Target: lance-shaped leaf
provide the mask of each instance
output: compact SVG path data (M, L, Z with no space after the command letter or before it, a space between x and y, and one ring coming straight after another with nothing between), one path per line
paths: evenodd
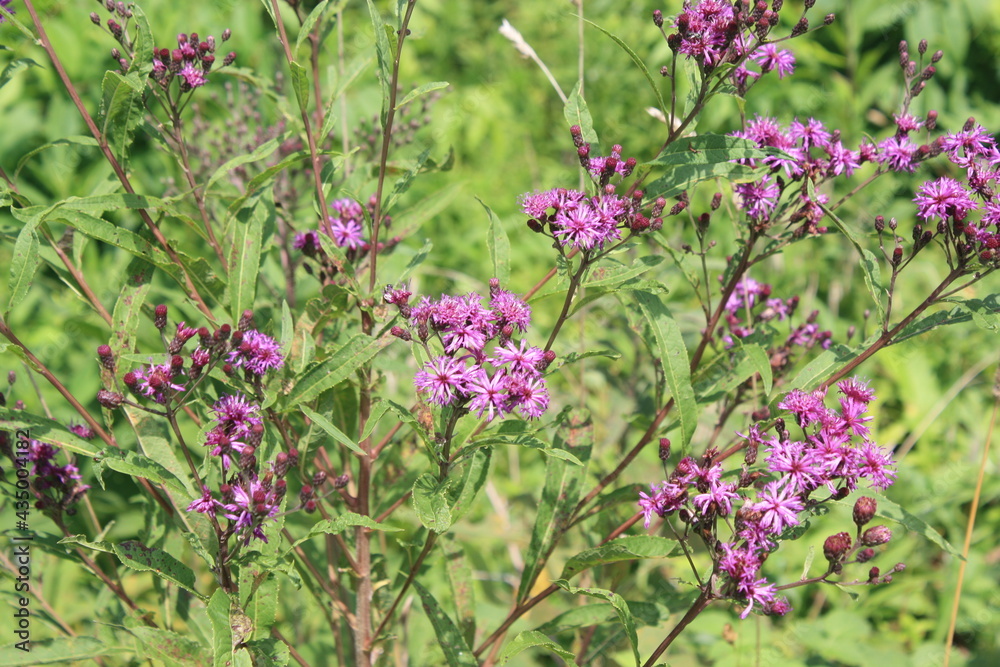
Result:
M262 193L252 197L235 215L231 225L233 238L230 259L228 287L230 299L230 309L234 321L238 321L244 311L253 309L261 260L264 227L275 217L273 202Z
M591 145L591 155L596 157L601 155L598 136L594 128L593 120L586 102L581 93L581 85L578 80L564 106L564 115L570 127L579 126L583 140Z
M23 410L14 410L4 407L0 407L0 431L9 432L13 437L19 429L28 430L32 439L51 444L84 456L94 456L98 450L91 444L72 433L63 425L47 418L29 413Z
M286 405L290 408L315 398L321 393L345 380L364 364L371 360L377 353L394 339L391 335L379 338L359 334L353 337L330 358L312 365L296 378L293 388L289 392Z
M201 599L207 599L195 589L195 577L193 571L170 554L158 548L148 547L135 540L130 540L113 545L114 550L120 561L127 566L138 571L151 571L161 578L183 588Z
M732 182L745 182L759 178L760 174L753 167L735 162L735 160L759 160L781 153L773 149L761 149L752 140L713 134L703 134L698 136L681 138L672 143L656 158L643 166L667 168L667 173L649 184L645 189L647 197L671 197L702 181L722 176Z
M682 440L681 446L682 456L686 453L696 426L698 417L698 408L692 383L687 349L678 326L671 313L659 295L643 290L631 291L648 327L642 332L650 349L661 362L667 385L671 392L680 421Z
M595 566L624 561L669 557L683 553L676 541L652 535L638 535L621 537L606 544L581 552L567 561L559 578L568 580L574 576Z
M124 75L109 70L105 75L102 85L102 99L100 119L100 131L115 158L124 166L127 159L135 131L142 123L145 111L143 100L145 77L137 71L131 71Z
M578 667L574 653L564 648L542 633L534 630L520 632L512 641L506 644L498 657L499 664L505 664L513 657L527 649L538 647L554 653L564 660L567 665Z
M430 620L438 640L438 643L443 651L449 667L477 667L479 663L457 626L441 607L432 594L417 581L413 581L413 585L420 596L422 605Z
M26 295L32 283L35 273L40 262L39 253L39 242L36 230L37 223L28 222L21 230L15 242L9 272L8 289L10 296L5 313L5 318L21 302Z
M507 234L502 224L490 207L477 197L477 201L483 206L489 219L489 225L487 243L493 269L492 275L500 281L501 286L505 286L509 283L510 271L510 242Z
M518 602L524 602L561 534L566 530L580 496L582 484L585 480L586 466L575 465L562 459L550 456L546 462L546 477L525 559L525 564L517 595ZM589 462L593 441L593 427L589 414L579 411L572 411L565 418L558 431L552 449L561 449L570 452L583 463Z
M624 628L631 647L636 666L640 666L640 659L638 651L638 642L635 622L628 604L620 595L611 591L599 588L578 588L571 586L564 580L555 580L554 584L575 595L584 595L608 601L616 611L620 622Z
M458 614L459 625L464 638L469 644L473 643L475 637L476 617L472 569L461 545L448 534L439 535L438 543L444 550L447 572L453 598Z

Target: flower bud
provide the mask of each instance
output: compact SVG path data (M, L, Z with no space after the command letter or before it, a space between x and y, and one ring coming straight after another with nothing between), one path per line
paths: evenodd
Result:
M877 510L877 503L874 498L862 496L856 500L853 510L853 520L858 527L862 527L871 521Z
M304 503L304 510L310 514L315 512L317 508L317 503L314 499L310 499Z
M110 409L115 409L119 407L124 400L124 396L122 394L102 389L97 392L97 401L104 407Z
M317 488L323 485L327 478L327 473L321 470L316 472L313 476L312 481L312 485Z
M223 61L223 66L227 66L232 65L236 58L236 52L229 52L225 57Z
M866 548L857 553L857 563L864 563L869 561L874 558L875 554L874 550L871 548Z
M224 42L229 40L232 34L230 29L226 28L222 33L221 38Z
M882 524L868 529L862 534L860 541L863 545L868 547L881 545L887 543L891 540L892 534L890 529Z
M106 369L113 372L115 369L115 362L111 347L108 345L102 345L98 347L97 351L101 365Z
M659 28L662 28L664 21L663 15L661 10L654 10L653 15L653 19L654 25Z
M335 478L333 483L335 488L340 489L345 488L349 481L349 477L347 473L344 473Z
M825 540L823 548L824 555L829 562L834 563L840 562L844 557L852 544L852 540L849 534L845 532L841 532L830 536Z
M252 310L248 309L242 313L237 326L238 331L246 331L254 328L254 314Z
M661 461L666 461L669 459L671 448L671 441L667 438L660 438L659 443L659 447L658 454Z
M398 326L394 326L390 329L390 333L394 336L400 339L408 342L412 340L412 336L409 331L402 328Z
M835 20L835 14L832 13L828 14L824 17L824 25L831 25Z
M154 325L159 331L165 328L167 321L167 315L168 309L165 304L160 304L155 307L154 314Z
M872 567L869 572L869 577L868 582L873 583L879 578L880 574L880 569L877 567Z
M875 219L874 225L877 232L881 234L884 230L885 226L884 216L878 215Z
M90 13L90 18L93 24L98 26L102 23L98 14L94 12Z

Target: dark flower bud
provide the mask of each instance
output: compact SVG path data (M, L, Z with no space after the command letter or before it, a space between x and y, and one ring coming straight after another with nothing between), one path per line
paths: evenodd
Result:
M92 22L92 23L99 26L101 22L99 15L95 12L90 13L90 18Z
M677 52L681 44L682 40L681 36L676 33L671 33L667 38L667 42L669 47L673 52ZM661 69L661 75L665 76L669 76L669 69L664 65Z
M112 19L108 19L107 26L109 30L116 39L121 39L123 32L122 26Z
M227 66L232 65L236 58L236 52L229 52L225 57L223 61L223 66Z
M250 428L249 434L246 437L246 444L253 447L259 446L262 440L264 432L264 426L259 423L255 423Z
M770 411L769 407L765 405L761 408L753 412L750 418L755 421L762 421L767 420L770 416Z
M224 42L229 40L231 36L231 30L227 27L222 33L221 38Z
M168 307L164 304L160 304L155 307L154 314L154 325L157 329L162 330L166 326Z
M836 563L842 560L852 545L852 540L849 534L845 532L841 532L830 536L825 541L823 547L824 555L829 562Z
M238 466L241 470L253 470L256 466L256 459L255 454L256 448L248 445L241 454L239 459Z
M203 348L209 348L212 344L212 338L210 333L207 327L200 327L197 331L199 338L199 345Z
M864 563L869 561L873 559L875 555L875 551L870 548L865 548L858 552L856 557L858 563Z
M222 372L228 376L232 376L234 374L235 370L231 364L227 363L222 366Z
M908 59L908 45L906 40L901 40L898 45L898 52L901 56L906 55L906 59Z
M7 376L8 382L8 384L12 386L15 384L16 380L16 372L14 371L9 371Z
M937 50L931 57L931 63L937 63L942 59L944 54L942 50Z
M921 39L918 45L918 53L923 56L926 52L928 47L928 43L926 39Z
M884 230L885 224L884 217L880 215L875 217L875 221L874 225L877 232L881 234Z
M390 333L394 336L408 342L412 340L412 336L409 331L402 328L398 326L394 326L390 329Z
M180 373L183 369L184 361L183 357L178 355L174 355L170 361L170 365L171 375L176 375Z
M231 327L227 324L223 324L215 333L216 338L219 340L226 340L230 337L231 331Z
M317 508L317 503L314 499L310 499L304 503L304 508L305 512L310 514L315 512Z
M677 215L682 212L687 208L688 204L686 201L680 201L675 204L670 210L668 214L670 216Z
M847 497L850 493L850 489L846 487L842 487L837 489L835 493L832 496L833 499L838 500L842 500Z
M210 71L215 61L215 57L209 54L204 56L201 61L202 63L202 68L205 73Z
M869 577L868 582L873 583L879 578L880 574L880 569L877 567L872 567L869 572Z
M349 481L349 477L347 473L345 473L335 478L333 484L336 489L341 489L346 487Z
M124 375L123 380L124 383L128 388L133 389L137 386L138 382L138 377L137 372L131 371Z
M542 359L536 367L540 372L545 370L556 358L556 353L548 349L543 355Z
M807 10L812 8L815 4L816 0L805 0L804 5L805 9Z
M877 502L874 498L861 496L856 502L853 509L853 518L855 523L860 527L864 526L872 520L877 510Z
M280 502L282 498L286 495L287 489L287 482L282 479L276 482L274 487L274 491L276 502Z
M238 331L246 331L254 328L254 314L252 310L247 309L242 313L237 326Z
M127 17L126 16L126 7L125 3L119 0L120 1L116 2L115 9L116 13L123 18Z
M110 371L115 371L115 362L111 347L108 345L102 345L98 347L97 351L101 365L106 369Z
M888 224L890 230L895 231L897 228L897 222L895 218L891 218Z
M289 456L284 452L279 452L275 457L273 467L275 475L280 478L284 477L287 473L289 468Z
M293 447L289 450L288 454L289 458L289 465L294 468L298 465L299 457L299 453L297 449Z
M312 486L308 484L304 484L301 489L299 495L301 503L305 503L314 497L314 491Z
M744 459L745 463L749 466L754 465L757 459L759 445L755 442L750 442L747 447Z
M663 27L664 19L661 10L654 10L653 15L653 19L654 25L659 28Z
M325 482L327 478L327 473L321 470L316 472L313 476L312 481L312 485L317 488L322 486Z
M824 17L824 25L831 25L835 20L835 14L832 13L828 14Z
M118 393L102 389L97 392L97 401L104 407L110 409L115 409L119 407L124 400L124 396Z
M932 65L928 65L921 73L920 78L924 81L928 80L933 77L936 73L936 68Z
M891 530L887 527L883 525L878 525L867 529L862 535L860 540L862 545L870 547L888 543L892 536Z
M113 0L104 0L103 4L105 7L107 11L112 12L115 10L115 1Z
M773 0L772 5L772 12L780 12L783 6L783 0Z
M671 448L671 441L667 438L660 438L659 443L659 447L658 454L661 461L666 461L669 459Z
M791 32L791 37L796 37L801 35L807 32L809 28L809 23L807 18L804 15L796 24L793 28Z
M894 267L898 267L901 264L903 251L901 246L896 246L893 251L891 263Z

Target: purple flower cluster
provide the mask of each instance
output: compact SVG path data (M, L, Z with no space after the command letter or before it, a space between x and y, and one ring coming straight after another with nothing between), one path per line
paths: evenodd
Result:
M363 239L364 212L360 204L352 199L348 198L341 198L330 203L330 208L337 213L329 216L329 234L337 246L350 250L359 249L367 249L368 245ZM326 227L318 231L312 230L296 234L293 244L294 248L303 251L305 255L314 256L320 248L319 233L327 233Z
M761 564L777 547L785 529L801 525L803 515L823 501L847 496L864 480L879 491L891 485L895 477L894 462L889 452L870 440L868 406L875 394L864 381L849 379L837 384L841 396L838 409L825 406L825 389L810 393L795 390L787 395L778 406L792 414L805 436L794 441L779 419L777 433L767 438L755 424L744 437L747 441L747 464L754 464L759 447L765 446L765 471L754 474L745 468L738 478L726 479L713 450L699 460L689 457L682 459L665 482L651 485L649 493L640 492L639 504L648 529L653 516L664 517L685 509L677 516L708 536L709 546L716 554L717 569L726 575L723 595L747 604L741 615L744 619L756 604L767 614L784 614L789 608L785 600L775 597L776 588L760 575ZM732 536L728 541L714 535L719 518L734 516ZM819 499L810 497L821 488L829 492L829 497ZM865 555L866 560L874 556L873 552Z
M243 332L239 341L234 340L233 348L227 359L232 368L236 369L243 368L248 375L259 376L265 375L267 371L280 369L284 364L284 357L282 353L280 344L271 337L254 329L250 329Z
M738 283L726 303L724 315L728 330L719 332L727 348L734 344L734 338L745 338L753 334L760 324L773 321L782 321L790 317L796 309L799 301L797 297L784 300L771 296L772 290L771 285L759 282L745 275ZM792 347L802 347L808 349L818 345L824 349L828 349L833 341L831 332L821 330L814 320L818 313L813 313L804 324L798 326L789 334L782 346L784 354L776 355L772 352L772 359L786 358Z
M445 354L436 354L414 377L415 386L434 404L467 409L490 421L498 417L502 418L515 411L525 418L537 418L545 412L549 403L549 396L542 373L555 356L529 344L524 340L514 341L514 334L526 332L530 322L530 307L514 294L499 288L499 281L492 279L490 285L490 301L484 305L481 295L443 296L436 301L425 297L415 306L408 305L410 293L403 289L386 289L386 301L399 307L422 344L430 351L428 342L432 337L440 341ZM392 332L405 340L412 340L411 331L397 327Z
M953 164L966 171L962 181L946 176L925 182L916 192L917 216L924 222L936 221L936 233L946 236L962 255L976 254L983 264L994 264L1000 257L1000 201L997 185L1000 174L1000 153L995 138L984 128L970 118L961 131L946 134L937 140L937 144ZM969 216L974 213L979 214L974 218Z
M153 69L150 76L166 89L176 77L180 82L180 91L186 93L207 83L207 77L215 62L216 41L212 35L200 42L198 33L183 34L177 36L178 47L172 50L168 48L154 49ZM224 57L223 65L227 66L235 62L235 53L231 52ZM223 42L229 38L230 31L223 32Z
M50 444L31 439L29 443L27 458L32 464L30 472L32 479L32 487L37 498L36 507L41 510L74 513L70 506L81 499L84 493L90 489L89 485L77 483L81 478L78 468L72 463L56 465L55 457L58 450Z
M796 58L791 52L766 41L772 28L778 24L781 3L773 3L770 8L764 3L733 2L725 0L701 0L697 2L686 0L682 12L672 21L676 32L667 35L667 42L672 51L694 60L706 74L725 64L737 64L729 77L741 95L745 94L750 85L764 74L775 71L781 79L793 73ZM808 30L808 20L803 16L792 31L791 37L799 36ZM664 21L662 13L656 10L653 15L654 23L662 29ZM747 69L747 62L756 63L762 71L758 72Z

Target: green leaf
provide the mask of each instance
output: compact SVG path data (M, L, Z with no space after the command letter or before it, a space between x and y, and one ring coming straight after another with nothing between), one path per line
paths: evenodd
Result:
M285 667L288 663L290 659L290 653L289 648L285 643L273 638L269 637L244 642L244 646L251 654L255 659L254 665L261 667Z
M969 299L962 301L958 301L958 310L970 313L972 322L978 327L987 331L994 332L1000 331L1000 308L997 303L997 295L991 295L985 299Z
M786 392L795 389L812 390L821 382L858 355L860 350L865 349L878 335L861 344L855 349L842 345L834 345L822 352L802 369L787 385Z
M855 248L861 257L861 266L863 271L865 284L876 307L879 325L885 327L887 314L882 295L887 293L881 282L880 269L878 260L872 252L863 247L857 235L831 210L822 204L820 204L821 209L834 223Z
M135 130L142 124L145 111L143 100L145 77L137 71L130 71L124 76L116 72L109 71L105 73L102 85L102 100L100 118L100 131L115 158L124 167L127 161Z
M6 667L34 667L47 664L65 664L75 661L89 661L97 657L118 654L134 654L134 648L130 646L110 646L95 638L82 636L75 637L61 637L30 640L30 651L25 651L17 647L15 643L0 646L0 663ZM127 662L122 655L123 663Z
M203 663L199 657L204 649L200 643L186 636L173 632L151 627L139 626L130 630L147 659L162 660L168 665L176 665L184 667L200 667Z
M297 546L321 534L338 534L352 527L362 527L373 530L379 530L385 532L396 532L402 529L373 521L371 517L365 516L350 512L347 512L333 519L320 521L314 525L306 536L296 541L292 546ZM285 553L291 552L291 546Z
M31 58L19 58L9 63L0 74L0 90L17 74L24 69L31 67L42 67Z
M304 112L308 110L310 96L309 83L309 76L305 67L294 60L289 63L291 74L291 78L293 89L296 95L296 99L300 109Z
M324 0L316 5L303 21L299 29L293 54L297 54L303 44L308 38L317 22L324 18L329 7L329 0ZM346 0L339 0L336 4L331 13L335 14L341 9Z
M429 530L439 533L445 532L453 523L451 508L448 503L447 492L449 485L447 480L443 483L439 483L435 473L428 472L419 476L414 483L412 490L412 498L414 509L422 525Z
M572 512L580 498L581 488L586 479L586 466L578 466L550 455L546 462L546 476L525 560L525 564L517 594L517 602L522 602L527 598L536 579L543 569L558 540L567 528L572 517ZM574 409L567 415L557 431L556 439L553 445L553 450L566 450L583 462L588 462L593 445L593 426L589 414Z
M477 197L477 201L483 206L489 219L489 226L487 238L487 243L493 269L492 276L499 279L501 286L505 286L509 283L510 271L510 242L503 225L489 206Z
M148 19L140 7L134 5L130 8L132 14L131 18L134 26L134 38L132 59L127 74L137 73L143 82L153 70L153 56L154 40Z
M382 208L383 214L388 214L396 205L403 194L408 191L412 183L416 177L424 167L430 154L430 148L427 148L418 155L412 167L405 172L395 183L392 192L385 202Z
M583 140L591 145L591 155L600 157L601 153L598 136L593 125L593 120L585 100L581 94L581 83L577 81L564 106L564 115L570 127L579 126L581 130Z
M386 26L373 0L366 0L368 7L374 34L377 59L378 74L382 95L381 126L385 126L389 106L392 63L392 50L386 30Z
M690 365L686 347L679 328L671 313L659 296L643 290L637 290L632 293L649 327L651 339L646 341L656 357L660 360L666 380L679 415L682 439L681 446L681 456L686 455L698 420L698 408L690 374Z
M243 601L242 608L251 621L255 638L264 639L270 636L270 629L274 625L278 603L279 587L279 581L273 568L264 566L259 562L252 561L239 568L239 593Z
M313 423L346 447L360 456L365 456L364 450L348 436L327 419L307 406L301 404L299 408Z
M780 153L774 149L760 149L754 141L728 136L707 133L691 137L681 138L673 142L656 158L642 166L667 168L666 173L645 187L647 197L671 197L702 181L722 176L732 182L745 182L758 178L759 174L756 168L734 162L738 159L761 159Z
M936 530L921 518L911 513L897 504L881 496L877 500L876 516L902 524L908 531L918 534L960 560L964 560L961 551L952 545ZM853 507L853 502L835 501L839 504L848 507Z
M500 664L505 664L513 657L527 649L539 647L558 655L569 665L577 667L574 653L567 650L540 632L533 630L528 630L520 633L512 640L505 645L498 658Z
M40 246L38 236L35 230L37 224L28 223L21 230L15 242L9 272L8 288L10 296L4 316L7 317L11 311L23 300L31 286L35 273L40 262L39 253Z
M644 75L652 90L657 101L658 107L665 115L668 110L656 81L640 57L620 38L596 24L588 20L584 19L586 23L596 28L614 41L625 52Z
M191 569L163 550L153 547L147 547L134 539L113 545L115 553L121 562L130 568L140 571L151 571L164 580L175 584L202 599L208 599L195 589L195 575Z
M112 315L112 335L109 343L115 358L134 352L136 333L139 329L139 322L142 315L141 310L150 289L153 272L153 266L138 258L133 258L126 269L125 282L116 301Z
M275 216L273 202L262 196L264 192L251 198L246 205L237 212L232 223L233 235L229 264L228 286L230 301L230 311L234 321L238 321L245 310L253 310L258 282L258 276L262 257L261 252L264 228Z
M330 358L312 365L296 378L294 385L288 394L286 406L290 408L314 399L321 393L345 380L359 368L368 362L382 349L395 339L390 334L377 339L362 334L358 334L353 337Z
M395 107L397 111L415 99L430 92L446 88L450 85L447 81L437 81L424 84L412 90L404 96L402 100L397 103Z
M773 382L773 375L770 360L765 349L759 344L754 343L741 345L755 372L760 375L764 386L764 395L767 396L771 393Z
M440 646L450 667L478 667L478 661L469 647L456 625L440 606L432 594L423 587L418 581L414 580L413 585L420 596L423 607L429 618L436 634Z
M0 431L10 432L13 441L17 430L29 430L31 438L60 447L68 451L88 457L94 456L98 451L94 446L74 434L61 424L47 418L29 413L23 410L14 410L4 407L0 407Z
M470 644L474 643L476 624L476 612L474 594L472 569L461 545L448 534L441 534L438 539L438 543L444 552L447 573L458 616L457 616L464 639Z
M203 188L204 192L210 190L214 184L227 175L235 168L261 160L271 155L287 138L287 133L282 134L259 145L251 152L232 158L216 169Z
M212 663L213 667L230 667L233 659L233 632L230 620L231 601L222 588L218 588L213 594L208 604L208 614L213 632L212 648L213 658Z
M130 476L144 478L156 484L161 484L167 486L182 496L191 498L191 493L176 475L171 472L159 463L148 457L135 452L111 448L101 451L95 461L98 466L116 471Z
M88 237L119 248L156 266L176 277L180 276L176 266L167 254L136 233L103 219L81 211L65 209L55 211L46 218L64 222Z
M581 552L567 561L559 578L567 580L580 573L595 566L624 561L670 557L684 553L676 541L652 535L638 535L621 537L606 544Z
M638 643L635 622L627 602L618 594L608 590L597 588L578 588L571 586L564 580L555 580L554 584L575 595L583 595L608 601L618 614L618 618L625 630L631 646L636 666L640 665L640 657L638 651Z

